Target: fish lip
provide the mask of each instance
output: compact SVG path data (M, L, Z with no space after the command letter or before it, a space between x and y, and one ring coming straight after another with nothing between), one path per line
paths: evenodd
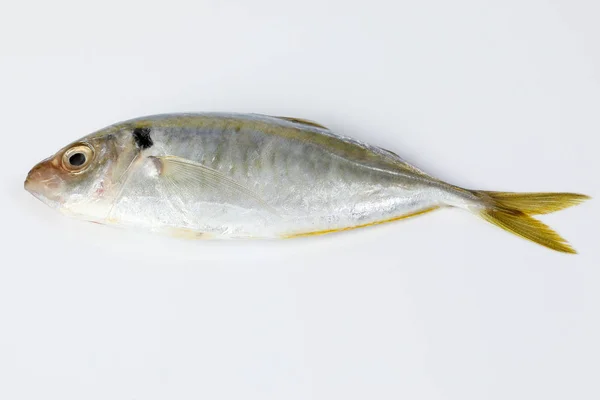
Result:
M35 193L34 184L35 186L35 181L32 176L36 171L36 166L29 171L25 179L24 184L24 189L29 192L33 194Z
M31 194L36 198L41 201L45 203L47 202L47 200L43 194L39 191L39 187L36 187L36 182L32 177L32 175L35 171L35 166L28 174L24 182L24 189Z
M53 199L47 196L40 191L35 189L35 184L32 184L30 180L26 179L24 183L24 189L28 192L34 197L40 201L51 208L61 209L59 199Z
M47 202L47 199L40 193L32 189L27 187L27 181L25 184L25 190L26 190L32 195L39 200L45 203Z

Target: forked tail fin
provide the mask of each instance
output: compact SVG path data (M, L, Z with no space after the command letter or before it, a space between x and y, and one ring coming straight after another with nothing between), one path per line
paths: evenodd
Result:
M578 204L588 199L586 195L571 193L524 193L477 191L476 193L488 206L480 211L482 218L510 232L556 251L575 254L576 252L567 241L542 222L532 217L532 215L545 214L561 210Z

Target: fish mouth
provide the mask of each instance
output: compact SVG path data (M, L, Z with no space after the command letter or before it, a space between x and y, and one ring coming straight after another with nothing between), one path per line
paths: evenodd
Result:
M32 188L31 184L28 185L28 181L26 179L24 187L26 191L27 191L37 199L41 201L46 204L51 204L52 202L42 194Z
M39 178L39 173L40 172L36 171L37 166L30 171L29 172L24 182L24 189L31 193L32 194L37 197L37 189Z
M29 173L24 182L24 189L36 198L44 203L48 204L50 203L49 199L42 193L45 191L43 185L40 185L39 181L35 175L32 176L33 169Z
M54 206L60 199L59 195L61 186L61 179L54 172L51 163L51 157L39 163L30 170L24 182L24 189L41 201L50 206Z

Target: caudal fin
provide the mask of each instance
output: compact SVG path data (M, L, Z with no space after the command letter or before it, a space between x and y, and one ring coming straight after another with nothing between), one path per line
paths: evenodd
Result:
M579 204L590 197L585 195L572 193L524 193L479 191L475 192L488 206L480 211L482 218L510 232L556 251L575 254L576 252L567 241L542 222L530 216L533 215L546 214Z

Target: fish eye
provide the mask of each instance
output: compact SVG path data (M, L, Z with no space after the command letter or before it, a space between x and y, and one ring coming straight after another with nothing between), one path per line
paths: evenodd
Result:
M78 144L66 150L63 155L62 162L63 166L67 171L72 172L80 172L84 170L90 163L92 159L94 154L93 149L89 145L85 144Z
M75 153L69 157L69 162L71 166L80 166L84 164L86 160L86 158L84 154L79 152Z

